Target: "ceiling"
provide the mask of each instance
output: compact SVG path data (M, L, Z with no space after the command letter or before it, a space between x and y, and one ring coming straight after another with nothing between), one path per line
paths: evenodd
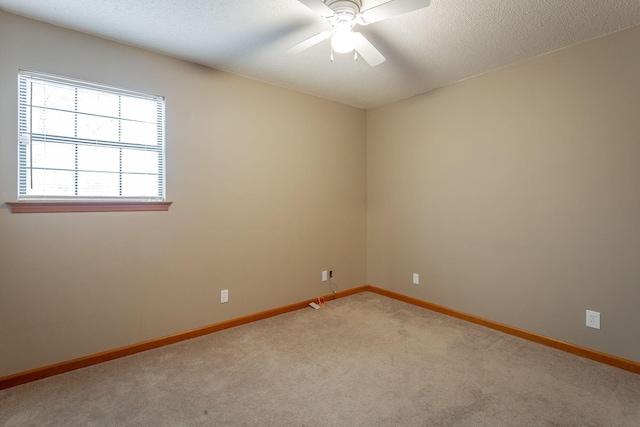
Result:
M329 28L325 20L297 0L0 0L0 9L172 56L361 108L374 108L552 51L640 24L640 0L432 0L429 7L358 28L388 60L372 68L363 60L354 61L352 54L336 55L332 63L328 40L294 56L282 55L285 50L303 40ZM386 0L362 0L364 10L380 4Z

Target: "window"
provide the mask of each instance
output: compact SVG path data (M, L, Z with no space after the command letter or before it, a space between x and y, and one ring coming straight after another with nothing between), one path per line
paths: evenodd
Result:
M156 202L165 200L165 183L164 98L37 73L19 71L19 158L18 201L92 201L121 201Z

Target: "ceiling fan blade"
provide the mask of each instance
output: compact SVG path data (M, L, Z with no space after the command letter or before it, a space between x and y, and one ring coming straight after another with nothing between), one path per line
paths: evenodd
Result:
M371 67L377 66L386 60L386 58L360 33L355 33L355 48L358 53Z
M365 25L380 21L388 18L430 6L430 0L392 0L364 11L359 14L359 23Z
M330 16L334 14L334 11L330 8L321 0L298 0L306 6L320 15L324 17Z
M284 54L286 56L294 55L299 53L331 37L333 31L323 31L293 46L285 51Z

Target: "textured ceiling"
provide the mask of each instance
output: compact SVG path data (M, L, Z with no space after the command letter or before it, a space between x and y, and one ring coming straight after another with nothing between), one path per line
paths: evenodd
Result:
M329 41L325 41L300 54L285 57L282 52L299 42L329 27L325 20L296 0L0 0L0 9L158 52L361 108L374 108L542 54L640 24L640 0L432 0L430 7L358 28L388 60L373 69L362 60L354 62L351 55L336 55L334 63L329 60ZM385 0L362 0L364 10L379 4Z

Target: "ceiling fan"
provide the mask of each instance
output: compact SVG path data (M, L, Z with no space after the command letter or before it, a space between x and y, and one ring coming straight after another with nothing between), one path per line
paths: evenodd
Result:
M361 12L362 0L298 0L327 20L331 26L331 30L321 32L293 46L285 51L285 55L291 55L299 53L331 37L331 58L333 62L333 53L349 53L355 50L354 57L357 60L359 54L371 67L381 64L385 58L361 33L352 31L355 25L368 25L385 19L429 6L431 0L392 0Z

